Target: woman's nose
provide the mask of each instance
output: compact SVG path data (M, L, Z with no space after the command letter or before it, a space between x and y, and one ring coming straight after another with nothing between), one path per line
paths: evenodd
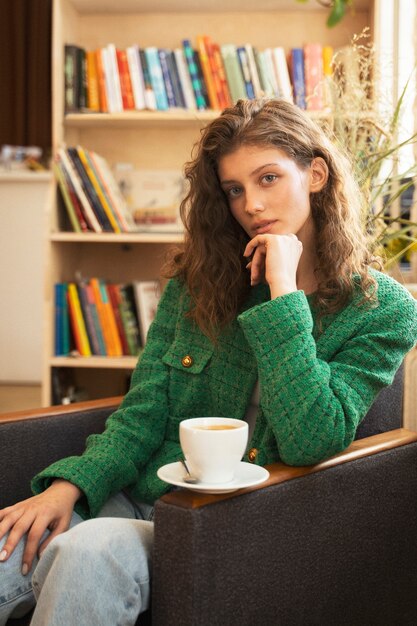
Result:
M245 202L245 212L251 215L263 211L264 209L263 203L261 199L257 194L252 194L246 193Z

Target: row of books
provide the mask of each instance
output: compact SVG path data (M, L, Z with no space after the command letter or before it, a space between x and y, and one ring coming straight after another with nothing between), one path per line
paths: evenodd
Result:
M106 160L96 153L81 146L59 149L54 159L53 168L72 228L76 232L111 232L118 233L135 231L137 228L125 199L111 170Z
M183 40L180 47L173 49L166 48L130 46L125 49L118 48L112 43L92 51L72 44L65 45L65 113L80 111L117 113L132 110L166 110L171 108L196 109L223 109L240 99L250 99L264 95L275 97L282 97L294 102L303 109L322 110L326 104L322 86L324 76L331 74L332 47L316 43L308 43L302 47L292 48L287 54L282 46L272 47L261 50L250 44L241 45L229 44L219 45L207 35L199 35L194 46L188 38Z
M127 284L112 283L100 278L94 277L89 280L80 279L72 282L56 283L54 292L55 320L55 337L54 348L55 356L63 356L76 355L86 357L94 355L106 357L137 356L144 345L149 327L154 317L160 296L160 286L158 281L137 281Z

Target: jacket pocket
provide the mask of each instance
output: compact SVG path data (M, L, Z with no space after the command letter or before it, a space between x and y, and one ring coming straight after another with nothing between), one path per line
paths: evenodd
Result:
M162 358L162 360L166 365L189 374L200 374L208 364L213 355L214 347L202 347L194 345L187 347L186 343L176 343L173 344Z

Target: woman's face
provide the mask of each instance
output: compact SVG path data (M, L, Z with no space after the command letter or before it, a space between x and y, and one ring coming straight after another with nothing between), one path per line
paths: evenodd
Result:
M244 145L219 159L218 170L221 187L226 195L231 212L250 238L262 233L279 234L296 234L305 245L314 235L314 224L311 214L310 193L318 190L314 163L305 169L301 167L283 151L272 146L262 146Z

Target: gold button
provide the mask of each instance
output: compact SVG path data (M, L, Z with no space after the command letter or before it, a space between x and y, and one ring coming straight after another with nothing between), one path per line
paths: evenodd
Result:
M193 358L189 355L185 355L181 360L182 365L186 368L188 368L192 366L193 364Z
M254 463L258 454L258 450L255 448L253 448L249 450L248 455L248 459L250 463Z

